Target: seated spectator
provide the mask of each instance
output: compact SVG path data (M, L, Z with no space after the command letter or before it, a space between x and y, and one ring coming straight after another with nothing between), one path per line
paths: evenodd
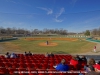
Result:
M100 72L100 61L98 61L98 62L94 67L96 72Z
M65 59L62 59L60 64L57 65L56 70L61 71L68 71L69 70L69 66L64 63L66 62Z
M77 55L75 56L78 61L81 61L81 57L80 59L79 55Z
M76 57L77 56L73 56L71 60L70 59L70 64L74 66L75 69L78 69L79 62L78 61Z
M95 71L94 67L93 66L89 66L89 69L90 71L84 75L100 75L100 73Z
M25 51L24 54L26 56L29 54Z
M83 61L87 62L87 60L85 56L83 55L81 59Z
M88 64L89 65L85 65L84 68L87 72L90 72L90 70L91 72L90 67L93 67L93 69L95 65L95 61L93 58L89 59Z
M25 50L24 55L28 56L26 55L28 55L26 51Z
M83 55L81 59L81 63L85 65L87 64L87 60L85 56Z
M49 57L54 57L54 54L52 53L48 54L51 56Z
M33 54L29 51L28 55L31 56Z
M8 51L5 55L5 58L10 58L10 55Z
M50 54L49 56L48 51L45 55L45 57L50 57Z
M17 58L17 55L14 53L12 53L10 57L11 58Z

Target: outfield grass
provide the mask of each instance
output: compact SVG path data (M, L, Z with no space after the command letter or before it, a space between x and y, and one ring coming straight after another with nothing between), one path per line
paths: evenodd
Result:
M79 41L81 40L74 41L60 40L52 40L49 42L53 42L59 44L56 46L40 46L39 43L46 42L46 40L33 40L27 41L29 40L24 40L24 38L20 38L22 39L16 40L5 42L0 43L1 46L4 47L3 51L1 52L5 52L4 53L8 51L13 52L20 52L18 53L22 52L23 54L24 51L28 51L26 52L30 51L34 53L43 53L50 52L62 54L79 53L83 53L93 50L93 49L96 44L97 43L94 43L83 40Z

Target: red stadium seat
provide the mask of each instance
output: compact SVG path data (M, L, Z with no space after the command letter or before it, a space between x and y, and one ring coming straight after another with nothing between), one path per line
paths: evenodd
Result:
M5 57L3 60L2 58L2 62L8 62L8 59L7 61Z
M34 65L30 63L26 63L27 68L34 68Z
M28 60L26 60L26 63L32 63L32 61Z
M24 60L19 60L19 63L26 63L26 61Z
M51 63L49 66L49 69L54 69L54 66L53 68L54 64Z
M13 59L7 59L9 63L13 63L14 62Z
M34 63L35 70L36 69L40 69L40 64L38 63Z
M4 63L2 62L0 62L0 67L2 67L0 68L5 67Z
M14 63L19 63L20 62L19 59L14 59Z
M19 64L17 63L13 63L12 66L12 68L19 68Z
M1 75L8 74L9 74L9 73L8 69L4 68L0 68L0 73Z
M6 63L8 62L4 63L6 68L8 68L12 67L11 63Z
M68 64L69 68L69 70L74 70L74 66L70 64Z
M19 68L26 68L28 66L24 63L19 63Z
M41 64L42 69L47 69L48 68L48 64L46 63L42 63L44 64Z

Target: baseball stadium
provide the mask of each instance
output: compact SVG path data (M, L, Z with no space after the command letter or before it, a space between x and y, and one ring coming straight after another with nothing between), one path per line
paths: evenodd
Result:
M100 1L98 0L46 0L0 0L0 75L100 75Z

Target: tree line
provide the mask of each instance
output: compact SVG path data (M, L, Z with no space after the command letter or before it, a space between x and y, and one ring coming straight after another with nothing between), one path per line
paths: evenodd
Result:
M98 28L97 28L90 30L86 30L84 33L85 35L90 36L100 36L100 27Z
M0 36L7 35L5 36L9 36L12 35L10 36L14 35L12 36L18 35L22 35L27 36L28 34L28 36L32 35L45 34L54 34L67 35L74 35L78 33L72 32L67 32L69 31L62 28L60 29L48 29L46 28L42 30L36 29L35 29L31 30L33 29L29 30L21 28L14 28L16 27L10 28L6 28L0 27ZM83 34L87 36L100 36L100 27L95 29L89 30L87 30L83 32L80 33Z
M30 35L43 34L54 34L67 35L68 33L68 31L64 29L48 29L46 28L42 30L37 29L29 30L25 29L21 28L23 29L19 28L18 29L16 28L6 28L0 27L0 33L1 37L3 35Z

